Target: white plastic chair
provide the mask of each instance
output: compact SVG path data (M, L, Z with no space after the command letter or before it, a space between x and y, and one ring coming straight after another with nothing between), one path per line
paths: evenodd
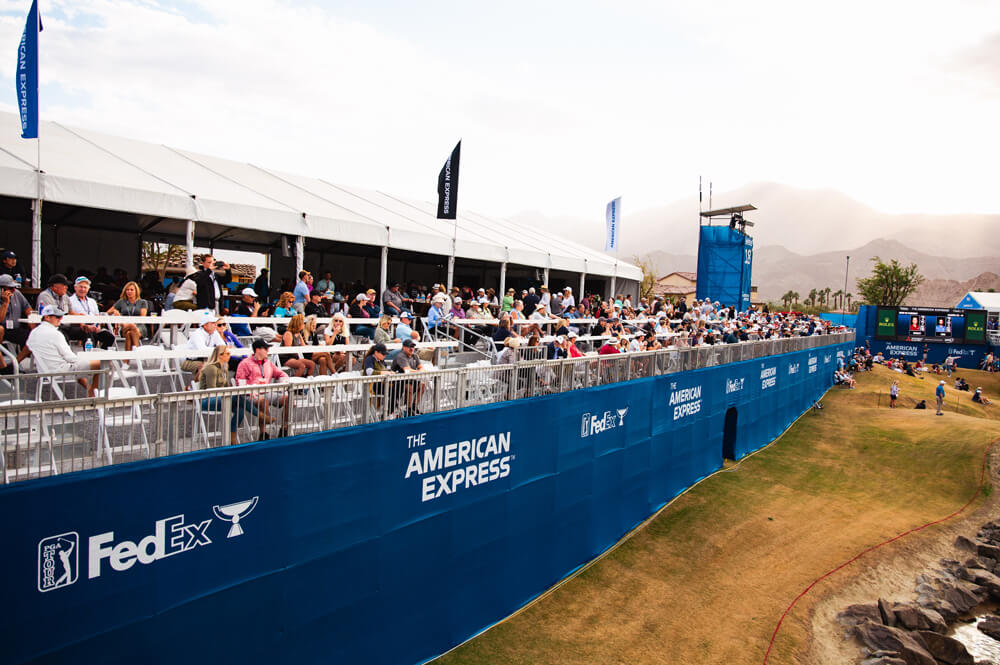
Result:
M47 472L53 475L59 474L59 470L54 457L53 443L55 439L50 420L47 424L45 414L39 413L32 415L16 415L0 417L0 467L5 483L34 474L40 476ZM38 441L48 448L48 464L42 464L42 456L40 448L33 464L31 460L32 441ZM21 406L39 403L31 400L12 399L0 402L0 406ZM8 469L8 454L24 462Z

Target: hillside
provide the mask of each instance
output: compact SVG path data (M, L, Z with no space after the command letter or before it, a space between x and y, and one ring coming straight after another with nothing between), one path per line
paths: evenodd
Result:
M827 251L832 247L860 247L878 239L894 240L925 254L953 258L973 256L1000 256L1000 215L964 214L948 215L888 214L872 209L840 192L827 189L804 189L766 182L750 184L730 191L714 193L712 207L719 208L747 203L753 204L759 209L747 216L756 223L752 230L757 248L773 245L781 246L797 254L808 255ZM699 208L696 192L691 197L664 205L632 212L624 199L621 238L621 257L658 251L680 255L697 255ZM549 218L536 212L519 213L514 219L564 233L570 231L578 241L596 248L603 248L604 236L603 210L586 219L566 217ZM704 206L709 207L706 195Z
M992 272L985 272L972 279L962 282L954 280L926 280L908 300L909 303L929 306L946 307L954 307L963 296L970 291L1000 291L1000 276Z

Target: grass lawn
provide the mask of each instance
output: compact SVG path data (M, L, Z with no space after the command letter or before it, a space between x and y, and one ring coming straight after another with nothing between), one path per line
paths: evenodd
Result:
M761 663L774 627L784 609L812 580L880 541L953 512L972 496L978 484L982 457L989 443L1000 436L1000 406L985 407L971 402L969 393L956 393L949 378L945 417L934 416L935 377L919 380L878 367L872 373L860 373L856 390L833 388L824 399L824 410L807 412L776 444L743 461L736 470L716 474L682 496L619 548L538 602L436 662L449 665L495 663L662 663L666 664ZM769 663L809 663L809 609L815 599L808 595L785 621ZM964 370L960 374L995 400L1000 394L1000 375ZM888 410L888 389L893 378L901 381L900 409ZM829 585L849 577L861 561L823 583ZM918 399L927 399L929 410L912 409ZM935 527L908 538L932 538Z

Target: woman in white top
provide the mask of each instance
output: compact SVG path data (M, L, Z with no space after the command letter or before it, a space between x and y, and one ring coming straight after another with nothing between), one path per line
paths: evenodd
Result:
M197 284L190 278L185 278L178 289L171 306L175 309L190 311L196 309L195 299L197 291Z

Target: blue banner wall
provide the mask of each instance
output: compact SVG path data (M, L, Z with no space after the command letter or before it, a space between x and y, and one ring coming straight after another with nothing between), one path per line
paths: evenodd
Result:
M750 303L753 239L728 226L700 226L696 295L698 299L707 298L724 306L735 306L741 311L748 310Z
M6 598L14 603L1 629L0 663L49 662L155 662L416 663L443 652L510 613L604 550L675 495L720 467L727 410L736 409L736 458L770 442L830 387L837 354L852 349L846 344L574 392L168 458L17 484L0 489L0 508L8 526L0 564L7 573Z

